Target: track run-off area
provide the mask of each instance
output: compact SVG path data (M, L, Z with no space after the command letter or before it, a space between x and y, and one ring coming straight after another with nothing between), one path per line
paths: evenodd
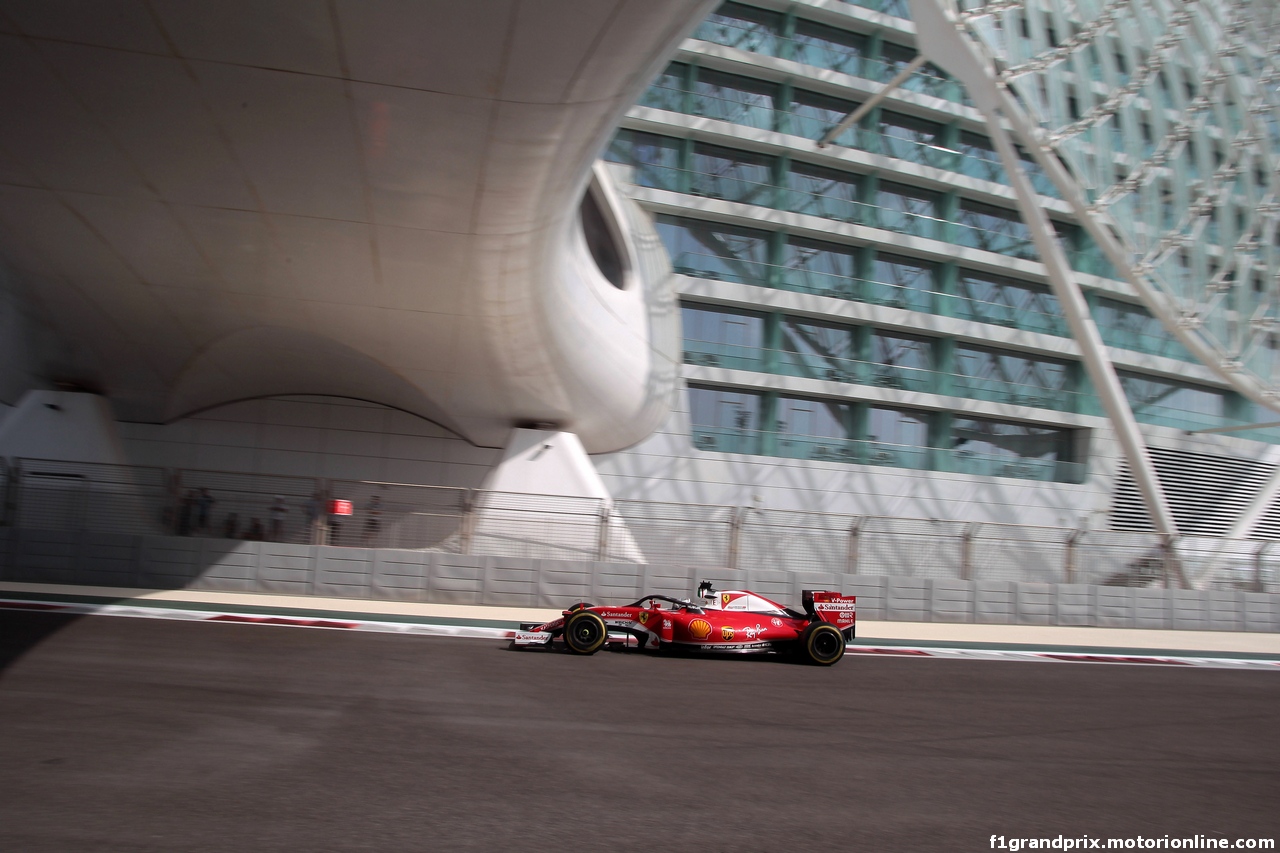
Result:
M395 631L303 630L235 621L115 618L23 609L0 611L0 847L15 851L436 850L640 850L761 851L807 849L964 851L990 849L989 838L1135 837L1274 838L1280 781L1280 672L1191 666L1042 665L890 654L850 655L830 669L796 665L771 658L668 657L626 652L580 657L538 650L514 652L503 639L442 637Z

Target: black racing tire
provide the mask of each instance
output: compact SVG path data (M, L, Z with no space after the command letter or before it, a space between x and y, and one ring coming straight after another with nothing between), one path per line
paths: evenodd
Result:
M593 654L605 645L607 638L607 628L602 618L594 612L587 610L579 610L571 615L565 623L564 632L564 642L567 649L573 653L583 655Z
M830 623L816 622L809 625L804 631L800 639L800 651L802 660L813 664L827 666L835 664L845 655L845 639L840 630Z

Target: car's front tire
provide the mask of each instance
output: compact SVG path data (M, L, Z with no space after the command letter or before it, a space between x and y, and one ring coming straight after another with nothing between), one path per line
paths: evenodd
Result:
M829 666L839 661L845 653L845 640L843 634L833 625L823 622L817 622L809 625L802 634L800 642L802 659L813 664Z
M590 610L579 610L569 617L564 628L564 642L567 649L575 654L590 655L599 650L607 640L607 628L600 616Z

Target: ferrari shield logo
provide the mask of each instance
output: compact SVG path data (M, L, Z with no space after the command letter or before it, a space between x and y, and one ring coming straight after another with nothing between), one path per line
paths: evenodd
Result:
M735 635L734 629L726 626L721 628L721 634L722 640L729 641L733 640Z
M648 620L649 614L647 611L641 611L638 618L641 624L645 624Z
M722 606L726 606L730 603L731 599L731 595L728 593L722 593L721 598Z

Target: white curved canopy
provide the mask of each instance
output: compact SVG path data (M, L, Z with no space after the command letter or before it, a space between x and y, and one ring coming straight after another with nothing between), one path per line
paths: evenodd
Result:
M336 394L370 399L424 415L482 444L499 445L517 421L547 421L581 433L588 450L616 449L641 438L666 411L661 385L671 382L674 332L654 333L663 270L635 254L634 223L616 195L598 188L629 274L626 290L612 287L590 263L577 221L578 206L604 139L683 35L708 11L708 0L486 0L469 4L434 0L148 0L53 0L0 5L0 256L82 354L48 375L101 387L125 419L162 420L243 397L287 393ZM585 328L602 314L614 318L611 328ZM587 304L577 322L562 308ZM599 362L615 365L602 383Z

